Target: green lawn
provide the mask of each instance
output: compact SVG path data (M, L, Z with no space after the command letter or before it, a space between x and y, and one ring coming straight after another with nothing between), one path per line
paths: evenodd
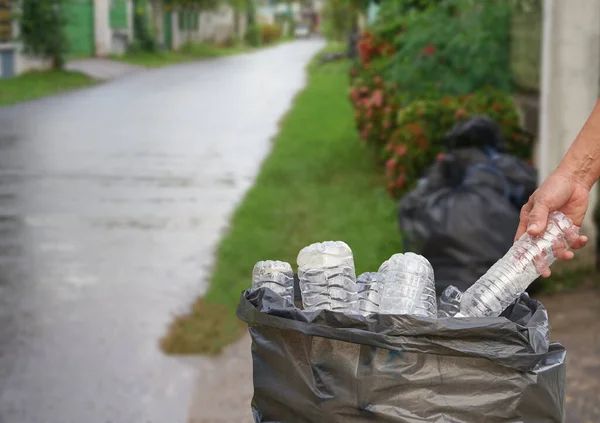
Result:
M178 317L161 343L166 352L179 354L216 353L243 333L243 327L235 317L235 310L242 291L250 286L252 269L256 261L267 259L285 260L295 266L298 251L310 243L327 240L344 240L354 250L357 273L377 270L382 262L401 249L401 239L396 222L396 207L383 188L382 172L376 166L372 151L362 144L357 136L353 120L353 111L347 97L348 87L348 64L343 62L320 67L311 66L308 86L297 97L291 110L283 120L271 154L264 163L256 182L234 214L229 229L216 252L216 262L205 297L197 301L189 314Z
M221 47L204 44L189 44L184 46L178 51L169 51L154 53L141 52L137 53L128 53L123 56L114 56L113 59L140 66L149 67L159 67L196 60L221 57L251 51L251 47L243 46Z
M36 71L23 74L16 77L4 79L0 79L0 105L8 105L76 89L92 85L98 81L78 72L60 71Z

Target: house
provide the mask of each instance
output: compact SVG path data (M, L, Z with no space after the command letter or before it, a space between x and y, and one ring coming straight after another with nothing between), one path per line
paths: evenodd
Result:
M67 22L65 30L69 45L69 57L79 57L106 56L110 54L122 54L133 38L133 0L68 0L64 5ZM50 66L49 62L43 60L24 53L22 45L19 41L19 28L18 21L14 19L16 15L13 0L0 0L0 78L10 77L34 69L43 69Z

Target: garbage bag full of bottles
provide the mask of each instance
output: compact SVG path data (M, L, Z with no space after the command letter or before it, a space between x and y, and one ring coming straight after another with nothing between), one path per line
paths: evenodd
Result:
M393 423L442 422L463 423L492 422L562 422L565 386L565 349L558 344L544 342L548 325L545 307L524 294L499 317L455 319L438 319L414 315L373 314L363 315L340 313L328 310L308 311L300 309L270 289L263 288L243 292L238 309L238 317L248 324L252 346L254 394L252 407L255 423L361 423L366 422Z

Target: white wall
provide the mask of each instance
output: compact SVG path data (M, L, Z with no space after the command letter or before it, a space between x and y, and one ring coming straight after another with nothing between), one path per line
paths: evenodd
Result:
M174 49L178 49L188 41L197 43L206 42L212 42L219 43L234 37L234 13L232 8L228 6L223 6L216 11L200 13L198 30L190 31L180 31L179 26L178 13L172 13L173 25L173 43ZM241 29L244 30L245 25L241 25Z
M16 58L16 74L20 74L26 72L36 70L46 70L51 68L52 62L38 57L25 54L18 54Z
M540 127L540 144L538 150L538 160L541 179L545 179L557 166L588 117L599 96L600 68L600 0L545 0L544 11ZM593 236L592 212L597 195L595 188L592 193L592 204L583 228L586 233Z
M100 57L110 55L112 40L112 31L110 27L109 15L110 11L110 0L94 0L94 22L95 44L95 55Z

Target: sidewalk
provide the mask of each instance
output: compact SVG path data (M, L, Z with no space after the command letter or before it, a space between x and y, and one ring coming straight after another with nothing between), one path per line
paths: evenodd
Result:
M249 335L245 335L240 341L230 346L219 357L201 357L194 359L198 377L195 391L192 397L189 423L253 423L250 406L251 398L253 393L252 376L251 342Z
M138 72L146 69L145 68L108 59L100 58L88 58L84 59L79 59L68 62L65 68L72 71L77 71L96 79L104 80L108 80L120 77L130 73Z

